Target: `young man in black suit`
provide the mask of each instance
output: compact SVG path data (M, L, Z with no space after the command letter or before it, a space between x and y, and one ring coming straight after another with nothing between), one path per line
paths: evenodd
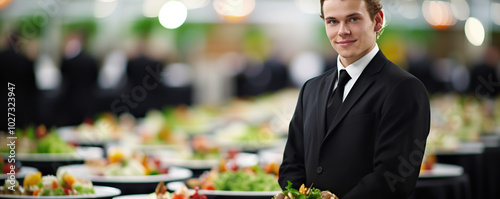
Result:
M334 49L338 52L337 65L332 69L317 77L311 79L304 84L301 90L294 115L290 123L288 138L279 175L279 183L283 189L289 180L295 188L304 183L307 187L311 185L322 190L329 190L341 199L373 199L408 198L415 188L419 173L430 124L430 108L426 89L420 81L387 59L377 46L376 41L383 27L383 14L380 0L321 0L321 16L324 20L327 35Z

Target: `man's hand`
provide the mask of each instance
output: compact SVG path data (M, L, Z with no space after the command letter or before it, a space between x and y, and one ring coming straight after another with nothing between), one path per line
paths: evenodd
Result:
M322 191L321 194L321 199L339 199L336 195L328 191Z

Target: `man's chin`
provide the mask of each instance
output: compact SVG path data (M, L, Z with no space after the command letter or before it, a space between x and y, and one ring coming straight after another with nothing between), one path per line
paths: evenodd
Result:
M348 48L336 46L335 50L337 53L343 57L347 58L355 56L355 52L352 50L350 50L354 48Z
M345 59L350 59L356 56L355 55L355 54L351 52L341 52L337 51L340 56Z

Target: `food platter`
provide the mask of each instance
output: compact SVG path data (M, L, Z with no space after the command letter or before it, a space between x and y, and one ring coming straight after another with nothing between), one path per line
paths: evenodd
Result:
M452 177L461 176L463 173L463 169L462 167L457 165L446 164L436 163L431 170L426 170L420 171L419 179L420 178L435 178Z
M91 180L94 184L98 185L115 187L121 190L122 194L139 194L143 193L154 192L156 187L159 182L167 182L171 181L184 180L191 177L193 174L191 170L185 168L177 167L169 167L169 172L166 174L143 176L104 176L94 175L90 172L86 166L81 164L62 166L58 172L62 172L67 171L73 174L77 177Z
M184 159L178 158L176 159L162 159L162 163L163 162L168 165L174 166L183 167L191 169L210 169L217 166L220 160L216 159Z
M75 161L82 161L86 158L93 157L99 157L103 155L102 149L98 147L76 147L74 152L62 153L16 153L15 157L16 161L21 161L22 163L27 162L54 162ZM6 153L0 153L3 158L10 156Z
M64 165L78 164L82 164L86 158L91 158L98 157L102 156L103 152L101 148L97 147L76 147L75 152L67 153L16 153L16 161L20 161L24 168L26 166L36 168L44 174L50 174L55 175L58 167ZM9 156L5 153L0 153L4 158Z
M224 148L237 149L238 149L245 152L250 152L254 153L259 151L260 150L274 148L277 146L281 146L285 144L286 142L286 138L280 138L264 140L238 140L227 138L221 138L221 135L216 141L218 145Z
M120 195L121 191L118 189L113 187L101 186L94 186L95 194L88 195L84 195L64 196L34 196L14 195L0 195L0 198L7 198L11 199L20 198L34 198L39 199L58 198L62 198L60 199L67 198L79 199L96 198L108 198Z
M16 161L20 161L24 168L27 166L36 168L44 174L50 175L55 175L58 167L62 165L76 164L80 164L84 162L84 158L75 152L76 153L22 153L16 154ZM6 153L1 153L2 156L6 157Z
M59 127L57 131L57 132L62 139L70 143L75 143L79 145L94 146L104 146L106 142L111 141L113 141L108 138L105 138L100 134L96 132L81 133L77 131L78 126L66 126L62 127Z
M242 196L248 197L252 196L253 197L265 197L270 198L274 196L281 191L235 191L215 190L199 190L199 193L202 194L209 196L207 197L213 196L217 196L232 197L230 198L237 197L244 197ZM185 182L175 181L177 182L173 182L167 183L167 187L169 191L170 190L174 191L179 189L183 186L185 186ZM195 191L193 190L188 190L191 191Z
M17 153L16 156L16 161L27 162L52 162L71 161L82 161L85 159L76 152L72 152L74 153ZM8 157L8 153L2 153L0 154L4 157Z
M144 176L106 176L92 175L86 166L82 164L78 164L76 165L69 165L60 167L61 170L65 170L73 174L78 177L88 179L95 183L103 182L104 183L156 183L160 182L181 180L186 179L192 176L192 172L189 169L177 167L170 167L167 174L154 175Z
M38 169L31 167L23 166L15 175L17 179L22 178L23 178L28 174L33 173L38 171ZM8 178L8 174L0 174L0 180L3 180Z

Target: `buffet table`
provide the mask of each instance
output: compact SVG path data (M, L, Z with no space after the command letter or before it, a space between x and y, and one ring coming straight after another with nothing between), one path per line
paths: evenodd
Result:
M438 151L436 154L437 162L442 163L458 165L464 167L464 172L468 175L470 179L470 183L471 193L474 198L485 198L483 189L484 185L484 167L483 163L484 159L483 155L485 150L485 145L481 142L472 142L468 143L463 143L456 149L452 151Z
M469 176L466 174L464 174L464 170L461 166L446 164L437 163L439 164L434 165L433 169L429 171L421 171L416 187L414 194L409 199L472 199L471 194Z
M484 198L491 199L496 199L500 198L500 169L500 136L488 136L487 140L493 140L493 142L485 142L485 148L483 156L483 182L484 186L483 189L484 194Z

